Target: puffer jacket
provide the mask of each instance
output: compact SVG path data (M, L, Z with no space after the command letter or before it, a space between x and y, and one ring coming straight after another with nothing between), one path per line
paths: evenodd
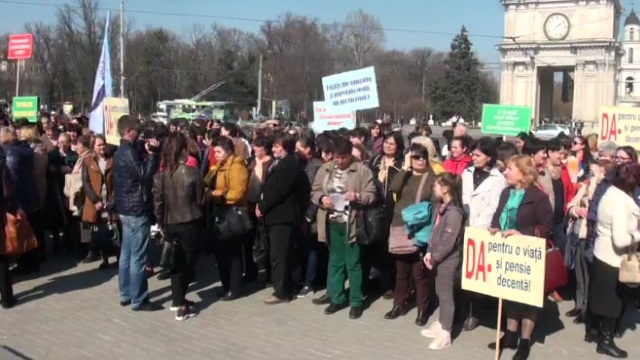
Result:
M28 143L21 141L18 141L5 145L6 162L14 187L18 204L25 213L29 213L38 209L40 203L38 190L34 176L34 152Z
M158 169L159 161L157 154L150 154L148 160L144 161L140 153L134 144L121 138L120 145L114 155L113 177L115 201L115 210L119 215L130 216L149 216L153 215L153 200L151 195L151 191L154 175Z
M471 156L465 155L459 158L449 158L443 162L443 166L446 172L461 176L465 169L471 164L472 160Z

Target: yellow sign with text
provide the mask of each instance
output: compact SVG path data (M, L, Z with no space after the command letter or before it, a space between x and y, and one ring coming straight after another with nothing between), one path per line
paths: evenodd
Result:
M127 98L105 98L104 101L105 137L108 144L119 145L120 141L120 137L117 128L117 121L121 116L129 114L129 102Z
M546 252L546 239L521 235L515 235L504 238L499 234L491 235L488 230L467 227L465 230L462 275L462 288L467 290L502 299L539 307L543 307L544 295Z
M614 142L619 146L631 146L637 150L640 150L640 108L630 107L601 107L600 114L598 131L599 137L599 142L610 141Z

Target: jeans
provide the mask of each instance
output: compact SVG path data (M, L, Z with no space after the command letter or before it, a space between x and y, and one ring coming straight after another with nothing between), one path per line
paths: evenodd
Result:
M121 301L131 301L132 308L137 308L146 301L148 301L148 284L146 275L144 270L147 260L147 252L149 241L151 222L148 216L121 216L120 217L123 229L119 265L119 288Z
M317 233L305 233L303 236L303 243L301 247L302 252L301 256L301 260L303 264L304 276L304 286L312 288L318 285L318 282L323 282L326 278L326 273L328 258L327 248L324 243L318 242Z

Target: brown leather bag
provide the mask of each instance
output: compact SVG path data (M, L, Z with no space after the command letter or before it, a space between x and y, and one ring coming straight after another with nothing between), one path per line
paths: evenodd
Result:
M14 256L26 253L37 248L38 247L38 243L32 228L26 218L22 216L15 216L8 213L6 215L5 236L4 243L0 244L0 253L7 256Z
M400 255L411 254L416 252L420 249L415 245L413 241L409 236L408 232L405 226L391 226L388 244L388 252L395 255ZM429 175L426 172L421 178L418 189L416 194L414 203L419 203L425 183Z

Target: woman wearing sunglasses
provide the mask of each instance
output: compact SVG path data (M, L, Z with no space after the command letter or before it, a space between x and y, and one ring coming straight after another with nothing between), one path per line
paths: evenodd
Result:
M411 287L411 281L415 282L417 315L414 323L418 326L425 326L428 320L429 288L429 273L422 261L426 249L415 245L408 233L402 215L402 211L419 202L428 202L435 204L437 199L433 190L436 175L429 162L429 152L425 147L419 144L412 144L409 151L410 166L407 170L403 170L395 176L389 189L396 195L396 202L394 207L389 240L389 251L395 259L396 271L396 281L394 293L394 303L392 309L385 314L385 319L393 320L406 313Z

